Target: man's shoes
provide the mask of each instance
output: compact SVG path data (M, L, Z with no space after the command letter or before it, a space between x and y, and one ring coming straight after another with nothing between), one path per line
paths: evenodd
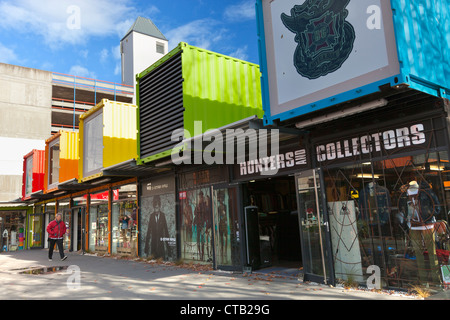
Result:
M67 256L64 256L61 260L63 261L67 259Z
M49 257L48 261L52 261L51 257L50 259Z

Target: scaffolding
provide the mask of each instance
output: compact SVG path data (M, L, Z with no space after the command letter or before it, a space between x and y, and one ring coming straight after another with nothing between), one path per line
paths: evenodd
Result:
M79 116L93 107L103 99L128 103L132 103L134 98L134 88L133 86L95 79L53 72L52 77L52 134L62 129L67 129L78 130Z

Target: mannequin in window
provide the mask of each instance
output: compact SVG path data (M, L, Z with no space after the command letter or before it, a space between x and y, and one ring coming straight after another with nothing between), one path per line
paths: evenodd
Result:
M362 219L368 223L372 227L376 227L378 223L382 226L386 225L389 221L391 202L390 194L388 189L380 185L376 182L370 182L360 191L359 202L360 219ZM374 228L375 232L378 228Z
M407 219L408 226L410 229L409 233L412 245L415 252L420 282L428 283L428 269L430 269L432 283L440 283L439 272L439 267L436 250L434 224L435 220L434 216L439 213L439 202L437 197L433 191L426 182L419 185L416 181L411 181L406 192L402 194L400 201L399 209L403 211ZM425 250L428 254L429 266L425 263Z

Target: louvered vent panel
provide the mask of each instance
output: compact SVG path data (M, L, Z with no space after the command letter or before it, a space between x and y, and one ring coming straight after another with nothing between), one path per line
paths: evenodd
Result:
M140 118L140 157L145 158L171 149L177 142L171 141L171 137L174 130L184 128L183 117L184 108L183 105L183 86L181 52L180 52L152 71L140 80L139 89L139 94L140 104L139 108Z

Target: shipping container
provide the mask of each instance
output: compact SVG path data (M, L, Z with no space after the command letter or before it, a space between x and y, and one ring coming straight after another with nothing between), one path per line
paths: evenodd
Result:
M79 145L79 132L60 130L57 134L55 134L50 138L46 140L45 157L45 168L44 189L44 193L48 193L58 189L58 184L74 179L78 179Z
M385 91L413 90L426 93L437 97L448 98L450 94L450 7L448 0L419 1L399 0L359 0L329 1L318 7L319 1L306 1L301 4L294 0L256 0L259 50L262 75L262 88L264 111L264 124L268 125L293 119L319 111L326 112L326 108L361 98L374 99L367 96L382 95ZM381 101L380 106L386 105Z
M24 201L30 199L32 194L43 190L44 186L45 164L45 150L32 150L31 152L24 156L23 160L22 199Z
M141 73L137 75L138 133L138 164L144 164L170 155L176 142L172 141L172 133L178 129L185 130L192 137L200 135L208 130L220 128L228 124L257 115L262 119L263 113L261 95L260 71L258 65L185 44L181 43L160 60Z
M107 100L103 99L97 106L80 116L79 147L79 162L78 166L79 182L84 182L98 177L103 176L103 169L116 165L129 160L137 159L137 109L136 105Z

